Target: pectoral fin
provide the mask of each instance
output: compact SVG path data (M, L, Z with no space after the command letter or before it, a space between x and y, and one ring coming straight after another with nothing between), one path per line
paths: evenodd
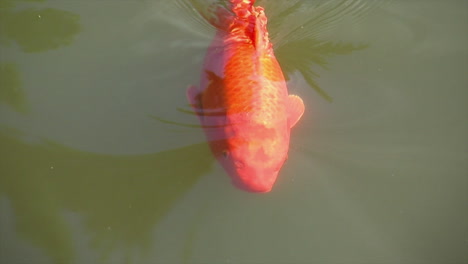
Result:
M202 109L200 99L200 94L196 86L192 85L188 87L186 94L188 100L195 114L199 117L200 121L202 121Z
M305 107L303 101L299 96L295 95L289 95L288 98L288 116L289 124L290 128L294 126L298 121L300 119L304 112Z
M189 102L192 106L195 106L199 104L197 98L198 94L197 87L193 85L191 85L187 88L186 95Z

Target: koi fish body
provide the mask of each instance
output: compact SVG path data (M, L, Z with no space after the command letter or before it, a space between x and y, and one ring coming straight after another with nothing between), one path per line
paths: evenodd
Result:
M199 87L191 86L187 92L187 96L204 129L213 154L231 177L235 185L245 190L253 192L267 192L271 190L277 178L279 171L287 158L290 138L290 130L304 113L304 102L297 96L288 94L286 83L281 69L274 55L272 45L269 40L267 29L267 20L263 7L253 7L254 0L230 0L229 11L219 6L216 19L210 22L218 29L205 57L204 67Z

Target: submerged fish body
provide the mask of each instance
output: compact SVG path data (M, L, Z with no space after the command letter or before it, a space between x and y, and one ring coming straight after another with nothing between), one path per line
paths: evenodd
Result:
M242 189L253 192L267 192L271 190L277 178L279 171L287 158L290 138L290 129L300 118L304 111L304 104L298 96L288 94L286 83L281 69L274 55L272 45L269 40L266 26L267 20L263 8L253 6L254 0L230 0L229 10L218 7L216 19L209 21L217 28L217 32L206 54L199 88L191 85L187 92L187 96L202 125L214 155L231 177L234 184Z

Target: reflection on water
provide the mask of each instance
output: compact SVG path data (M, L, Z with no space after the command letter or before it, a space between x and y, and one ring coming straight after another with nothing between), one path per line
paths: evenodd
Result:
M41 52L62 47L71 44L75 35L80 33L79 16L71 12L50 8L28 8L16 9L16 4L24 2L17 0L6 0L1 2L0 9L0 44L6 46L10 46L12 42L16 43L22 51L29 53ZM9 105L19 112L25 113L27 110L27 105L22 88L21 78L16 63L0 61L0 101ZM30 0L30 2L45 2L42 0Z
M31 1L0 1L0 192L1 206L0 262L33 262L40 253L52 260L44 263L89 263L100 260L105 263L173 263L274 262L312 263L463 263L467 261L468 216L465 209L467 202L467 118L466 100L468 41L465 33L468 9L464 1L427 1L424 7L413 1L386 6L387 1L261 1L269 18L269 28L280 62L291 82L289 87L304 98L307 111L292 136L292 151L276 191L266 196L252 196L235 190L228 184L204 143L199 129L171 126L180 123L196 123L192 115L178 115L177 110L186 106L185 93L187 85L196 82L202 58L213 31L195 11L202 11L212 0L178 0L175 7L169 1L96 1L88 3L72 1ZM170 120L170 125L154 122L149 116ZM125 151L137 154L116 155Z
M7 43L14 40L24 52L40 52L52 49L56 49L71 44L76 34L80 33L79 15L63 10L51 8L29 8L14 10L14 4L24 2L20 1L6 0L6 6L0 9L1 37L3 44ZM34 0L30 2L45 2L42 0Z
M354 45L355 44L329 41L327 35L338 25L341 20L347 19L347 23L355 23L364 17L365 14L389 2L381 1L318 1L311 4L304 1L295 1L282 1L274 6L269 1L259 1L259 3L264 3L267 10L272 10L272 19L269 26L272 40L275 47L275 53L283 69L286 79L289 80L291 75L296 71L300 73L309 86L314 89L317 93L327 101L331 102L332 98L317 82L319 75L314 69L316 65L329 70L327 60L333 55L345 55L368 47L367 43Z
M171 208L175 202L189 190L210 169L213 159L204 143L150 155L120 156L94 154L72 149L50 141L35 144L25 143L17 134L11 135L1 132L0 137L2 158L0 164L2 175L0 179L0 192L8 197L16 216L16 230L41 247L58 263L69 263L75 256L71 234L62 214L64 210L79 213L86 229L91 235L91 244L106 260L112 251L118 248L129 258L135 249L145 252L151 247L152 229ZM183 166L178 165L183 161Z
M24 91L22 90L22 86L20 76L17 67L14 63L2 63L0 66L0 102L7 104L11 107L16 111L24 113L27 111L27 107L25 99Z
M336 43L323 41L319 41L314 39L304 39L289 43L279 48L276 53L284 71L286 80L291 79L291 75L296 71L300 73L308 84L321 96L328 101L331 102L332 98L320 87L316 81L319 76L317 73L312 70L314 64L321 66L323 68L328 69L327 64L327 59L332 55L341 55L350 54L354 51L361 50L367 47L367 45L355 45L347 43ZM308 52L304 52L304 50L308 50Z

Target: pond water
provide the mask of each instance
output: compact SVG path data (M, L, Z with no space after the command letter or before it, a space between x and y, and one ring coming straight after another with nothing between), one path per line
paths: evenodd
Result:
M292 132L289 157L273 190L265 194L246 193L232 186L224 171L211 156L200 128L189 126L198 123L195 117L182 111L188 108L185 92L189 84L198 84L204 54L214 32L194 10L208 13L208 1L96 1L11 0L0 3L0 263L399 263L468 263L468 257L468 90L468 2L460 0L438 1L257 1L265 8L278 59L289 78L289 91L302 97L307 111Z

